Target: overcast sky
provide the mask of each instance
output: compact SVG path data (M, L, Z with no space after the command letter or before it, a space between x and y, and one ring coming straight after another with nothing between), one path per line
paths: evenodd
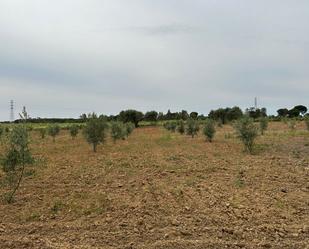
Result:
M0 120L8 120L10 116L9 107L10 98L16 102L15 117L25 104L31 117L78 117L81 113L94 111L98 113L115 114L124 109L134 108L140 110L176 111L184 109L207 114L213 108L238 105L242 108L252 106L256 95L261 107L266 107L271 114L281 107L291 107L297 104L309 105L309 0L123 0L0 0Z

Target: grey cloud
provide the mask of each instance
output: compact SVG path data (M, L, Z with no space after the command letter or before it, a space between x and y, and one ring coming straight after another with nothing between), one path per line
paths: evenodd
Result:
M185 34L190 34L203 31L200 27L186 25L176 24L169 24L169 25L149 26L129 27L124 30L135 32L138 32L147 35L166 35Z
M0 119L8 119L8 103L12 97L19 105L26 104L33 112L33 116L77 116L82 112L93 111L109 113L116 113L125 108L134 108L143 110L156 109L160 111L186 109L207 113L212 107L239 105L244 108L252 104L253 97L258 96L261 104L273 112L280 107L296 104L308 104L308 41L309 1L271 0L252 1L238 0L233 1L191 0L138 0L126 1L122 0L90 1L75 0L53 1L36 1L2 0L0 6Z

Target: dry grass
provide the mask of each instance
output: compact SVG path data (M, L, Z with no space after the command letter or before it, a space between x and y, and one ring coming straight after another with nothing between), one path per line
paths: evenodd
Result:
M40 159L35 168L35 173L31 173L25 178L13 204L0 203L0 248L176 248L304 248L309 244L309 157L308 134L304 129L304 124L298 124L296 132L289 132L285 124L271 122L269 131L259 139L254 155L244 154L242 145L234 138L232 126L219 127L213 143L206 143L205 138L201 135L194 139L165 131L159 127L137 129L127 141L118 141L115 146L111 141L99 147L96 155L80 135L74 141L65 130L56 139L56 143L52 143L51 137L42 141L34 131L32 135L32 148L36 157Z

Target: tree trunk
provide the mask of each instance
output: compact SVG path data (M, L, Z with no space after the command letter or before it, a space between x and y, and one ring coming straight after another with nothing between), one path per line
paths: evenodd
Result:
M11 202L15 193L19 187L24 173L25 165L24 160L25 162L24 158L24 154L23 156L22 169L21 174L19 178L18 182L10 196L8 200L8 203L12 203Z

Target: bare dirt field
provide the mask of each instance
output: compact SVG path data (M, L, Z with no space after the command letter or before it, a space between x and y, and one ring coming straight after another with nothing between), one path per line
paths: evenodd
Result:
M291 133L283 123L271 123L266 135L259 137L254 155L244 154L242 145L235 137L231 126L219 127L213 143L207 143L202 135L193 138L169 132L160 127L139 128L125 141L118 141L115 145L109 140L94 154L80 133L77 139L72 140L67 131L62 131L54 144L50 138L41 140L36 132L32 131L32 150L38 162L28 170L13 204L0 203L0 248L28 248L43 249L47 248L166 249L242 248L309 248L309 132L305 131L303 124L298 124L297 131ZM5 191L1 187L0 195Z

